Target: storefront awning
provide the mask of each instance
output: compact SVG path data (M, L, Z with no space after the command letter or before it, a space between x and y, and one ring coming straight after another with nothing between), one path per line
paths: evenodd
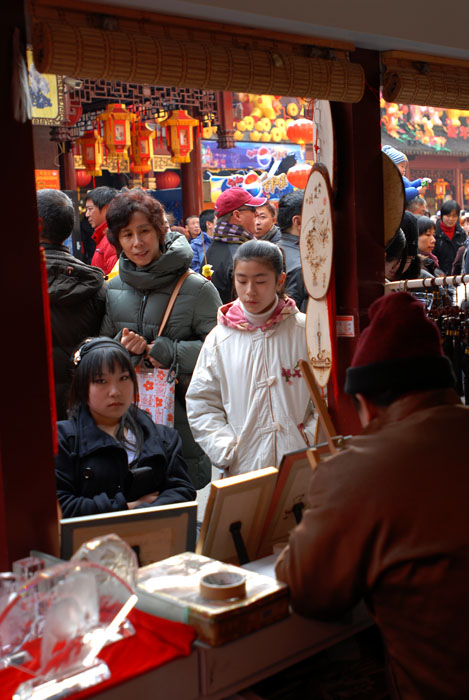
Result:
M113 23L113 30L91 26L82 18L76 23L68 23L55 18L34 21L32 37L35 67L41 72L65 75L70 77L122 81L130 83L194 88L221 91L240 91L258 94L276 94L354 103L360 101L364 90L364 73L361 65L350 62L345 53L324 58L304 56L299 49L289 51L287 45L257 48L255 43L242 45L234 39L213 40L211 34L202 41L191 39L189 34L174 37L164 33L164 27L143 23L140 30L122 31L118 21Z

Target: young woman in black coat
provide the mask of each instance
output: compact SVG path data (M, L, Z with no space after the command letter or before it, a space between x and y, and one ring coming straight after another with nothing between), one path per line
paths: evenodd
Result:
M440 212L441 218L437 220L435 234L436 242L433 252L439 261L439 266L445 275L452 275L452 266L460 246L464 244L466 239L466 234L459 223L460 205L454 200L448 200L442 204Z
M76 369L70 392L70 419L57 423L59 448L56 461L57 494L64 518L195 500L196 492L188 476L181 452L181 439L175 430L154 423L148 415L134 404L138 391L137 381L129 353L120 343L106 337L87 340L75 353L74 362Z

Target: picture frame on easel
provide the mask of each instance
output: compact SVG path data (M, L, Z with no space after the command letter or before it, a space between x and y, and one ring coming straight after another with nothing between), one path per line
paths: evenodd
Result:
M243 564L254 559L263 525L273 494L279 470L273 466L212 482L195 552L226 563Z

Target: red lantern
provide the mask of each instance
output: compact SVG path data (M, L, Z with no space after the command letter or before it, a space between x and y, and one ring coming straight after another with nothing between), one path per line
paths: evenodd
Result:
M140 122L132 129L131 138L131 152L133 159L133 167L132 172L143 174L148 173L151 169L152 146L152 142L155 138L155 132L148 129L145 123Z
M296 120L287 127L287 136L289 140L300 145L313 142L314 128L314 124L312 120L301 118Z
M466 200L469 200L469 180L465 180L464 183L464 195Z
M305 189L308 179L312 170L312 166L306 163L302 163L294 166L287 171L286 176L290 184L295 187L299 189Z
M180 183L180 177L176 172L168 170L170 171L160 172L155 174L156 185L159 190L173 189L179 187Z
M167 147L171 154L173 162L178 163L186 163L190 162L190 153L193 148L193 127L198 126L199 121L193 118L184 110L174 110L167 119L161 122L161 126L166 128Z
M85 187L89 185L91 181L91 176L86 170L82 169L79 169L75 171L76 175L76 182L78 187L81 188Z
M86 132L78 141L81 148L83 164L90 175L95 176L101 176L102 174L101 168L103 160L103 153L102 149L103 139L96 130L92 130Z

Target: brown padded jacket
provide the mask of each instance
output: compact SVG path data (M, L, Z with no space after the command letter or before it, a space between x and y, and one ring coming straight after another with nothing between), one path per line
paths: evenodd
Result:
M467 593L469 578L469 463L466 450L469 431L469 407L462 406L454 390L439 390L407 395L395 402L359 436L352 439L347 450L319 464L312 478L307 509L276 564L277 577L289 584L294 609L301 614L322 619L337 619L364 598L383 635L399 697L407 699L469 698L469 666L466 659L469 646L469 597Z

